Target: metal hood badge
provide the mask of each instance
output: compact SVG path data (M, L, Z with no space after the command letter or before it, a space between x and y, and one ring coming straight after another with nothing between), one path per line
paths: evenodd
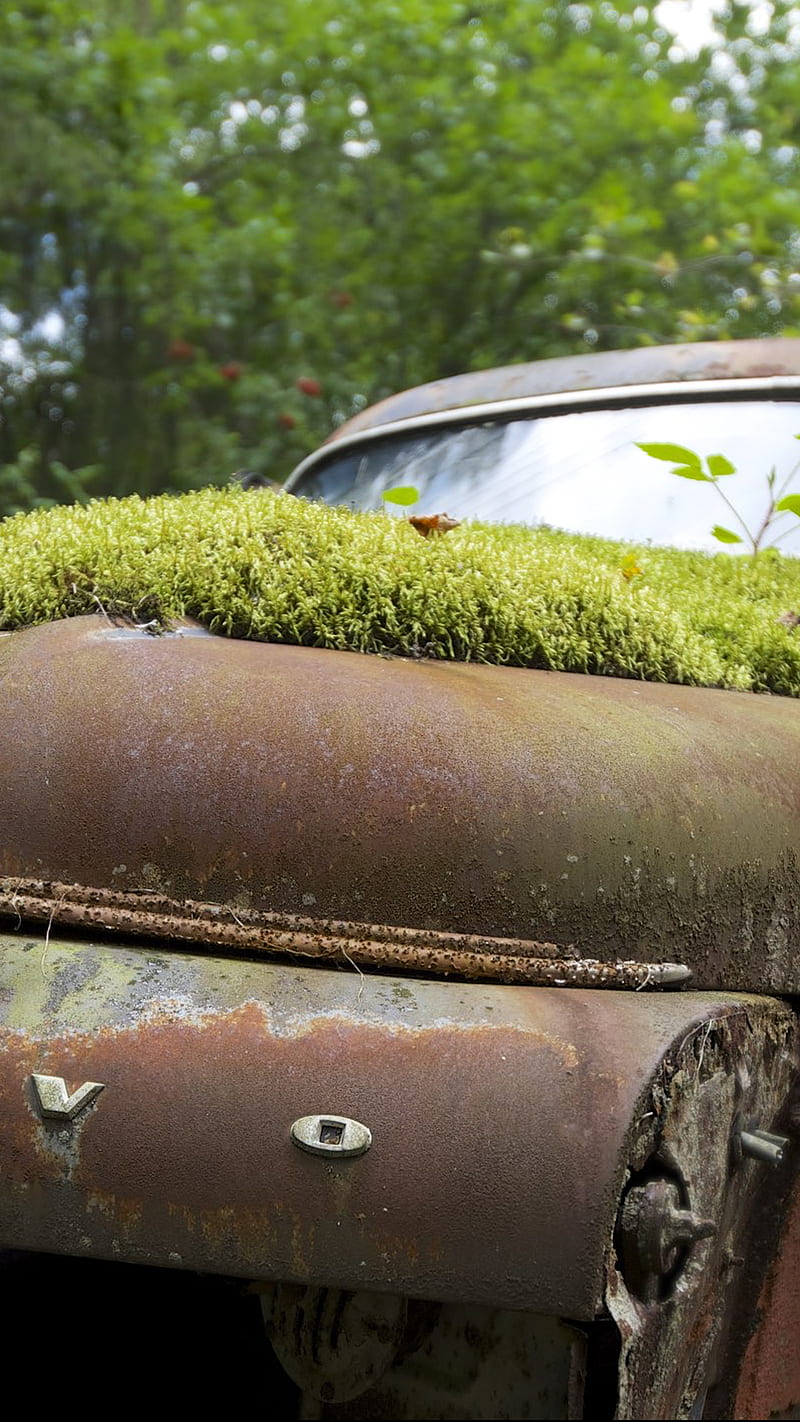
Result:
M104 1088L104 1083L85 1082L68 1095L65 1080L61 1077L32 1073L31 1078L42 1117L66 1121L70 1120L83 1108L89 1104Z

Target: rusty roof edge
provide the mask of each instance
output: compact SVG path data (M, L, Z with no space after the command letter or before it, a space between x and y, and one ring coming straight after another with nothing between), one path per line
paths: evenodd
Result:
M399 434L451 425L526 414L572 412L578 407L603 409L630 401L677 402L735 393L740 395L743 388L766 397L783 392L800 394L800 374L742 378L721 378L717 380L696 380L685 377L679 382L640 383L523 395L501 400L471 401L465 404L454 403L442 408L427 410L377 420L373 426L362 423L364 417L358 416L329 435L323 444L300 463L285 482L284 491L289 493L306 472L328 457L354 446Z
M396 393L355 415L330 434L323 449L359 431L410 418L427 412L446 411L450 414L469 405L516 400L553 395L576 397L587 394L590 398L622 386L630 397L633 388L666 385L673 396L681 385L690 382L695 390L703 380L719 390L727 379L740 383L785 378L791 385L791 377L800 375L800 337L768 337L736 341L702 342L647 347L550 358L450 376Z

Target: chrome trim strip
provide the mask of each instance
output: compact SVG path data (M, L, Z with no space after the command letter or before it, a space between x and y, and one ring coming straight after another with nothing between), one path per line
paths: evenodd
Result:
M305 458L290 474L284 486L285 492L290 492L301 477L323 459L355 445L403 432L439 426L470 423L527 410L550 410L570 413L575 406L593 406L600 409L644 399L664 400L668 398L680 403L689 403L694 397L751 391L754 395L780 391L795 392L800 399L800 376L781 375L777 376L728 378L713 380L677 380L645 384L593 388L525 396L428 412L374 426L326 443Z

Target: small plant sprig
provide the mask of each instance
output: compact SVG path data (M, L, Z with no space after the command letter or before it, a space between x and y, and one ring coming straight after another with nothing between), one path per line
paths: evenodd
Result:
M796 463L777 491L775 487L777 477L774 465L767 477L768 505L759 528L753 533L719 484L719 479L736 474L736 467L723 454L713 454L706 457L705 464L701 456L686 447L665 443L637 443L637 447L653 458L678 465L671 470L674 475L696 481L712 483L743 531L744 537L733 530L718 524L711 529L712 536L723 544L749 543L753 556L759 552L766 534L778 517L787 512L800 517L800 493L788 493L784 492L800 466L800 462ZM786 529L772 539L772 546L778 543L792 529Z
M411 506L419 500L419 492L415 486L405 485L407 486L398 486L384 491L381 496L384 502L388 504L395 504L406 507Z

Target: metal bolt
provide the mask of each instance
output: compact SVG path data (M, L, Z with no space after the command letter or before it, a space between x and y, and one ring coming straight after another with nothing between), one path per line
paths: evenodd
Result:
M754 1159L775 1165L780 1165L784 1158L784 1152L790 1143L789 1138L777 1135L761 1130L751 1130L749 1131L740 1131L738 1138L742 1153Z
M690 1249L695 1243L716 1233L716 1222L698 1216L692 1210L681 1207L681 1197L677 1183L666 1178L658 1178L630 1188L623 1204L621 1219L623 1265L631 1275L631 1287L646 1302L655 1302L659 1297L660 1282L674 1270L681 1252Z
M791 1143L790 1138L758 1128L758 1118L754 1115L746 1116L740 1111L734 1119L732 1141L732 1153L734 1165L740 1163L743 1156L774 1165L780 1165L783 1161L785 1152Z

